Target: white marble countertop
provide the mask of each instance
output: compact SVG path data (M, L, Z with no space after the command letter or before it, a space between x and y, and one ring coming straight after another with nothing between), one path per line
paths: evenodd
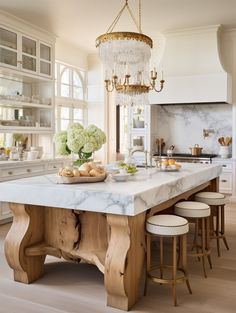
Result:
M154 206L219 176L222 169L221 165L205 164L182 163L182 169L178 172L161 172L154 168L145 170L143 168L126 182L115 182L110 176L105 182L95 183L72 184L68 185L58 183L58 176L54 174L33 177L0 183L0 201L38 205L99 212L127 215L132 216L140 213Z

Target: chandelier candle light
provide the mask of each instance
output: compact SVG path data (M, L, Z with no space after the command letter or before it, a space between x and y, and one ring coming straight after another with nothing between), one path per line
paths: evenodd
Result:
M151 38L143 34L141 28L141 0L139 0L139 18L137 22L132 11L129 6L128 0L126 0L124 5L105 34L99 36L96 40L96 46L99 50L99 55L103 63L105 74L105 87L108 93L117 90L117 101L126 104L131 103L139 104L148 103L147 95L150 89L159 92L163 89L164 84L163 73L160 82L160 89L155 88L158 75L155 67L152 71L149 77L149 64L153 43ZM113 32L113 30L125 9L127 9L131 17L138 29L138 32Z

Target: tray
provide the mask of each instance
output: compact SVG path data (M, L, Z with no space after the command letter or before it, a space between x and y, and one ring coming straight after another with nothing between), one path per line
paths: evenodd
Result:
M104 174L106 175L95 177L72 177L58 176L60 183L65 184L70 184L85 183L89 183L102 182L107 178L107 174Z
M166 168L161 169L163 168L157 168L159 171L164 172L176 172L180 171L180 169Z

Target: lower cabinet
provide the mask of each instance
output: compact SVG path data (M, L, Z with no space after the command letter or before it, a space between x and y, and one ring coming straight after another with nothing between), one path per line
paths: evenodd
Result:
M228 194L232 194L233 190L233 161L229 159L219 160L218 158L217 160L213 160L213 163L222 165L222 174L220 175L219 182L219 191L222 193Z
M66 160L62 159L56 159L52 160L46 160L32 161L34 162L27 161L11 163L4 162L4 164L0 164L0 181L6 181L23 178L28 177L36 176L53 173L57 172L60 168L64 166ZM8 203L4 202L0 202L0 224L6 223L10 221L12 217L11 211Z
M6 222L10 221L12 216L11 211L9 207L9 204L6 202L0 202L0 224L6 223Z

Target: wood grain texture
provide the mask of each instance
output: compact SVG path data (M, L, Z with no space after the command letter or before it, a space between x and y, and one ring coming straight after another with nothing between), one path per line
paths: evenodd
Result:
M10 230L6 238L5 243L5 253L9 266L13 269L14 273L14 277L15 281L30 283L34 281L43 275L44 269L44 265L45 255L38 256L32 257L25 255L25 248L36 243L40 243L43 239L44 212L44 208L39 206L34 206L19 204L12 204L11 202L10 207L13 213L13 222Z
M140 282L143 266L145 251L145 213L143 213L133 217L113 215L108 215L107 219L111 229L111 235L105 263L105 284L107 292L107 305L125 310L128 310L135 304L139 297Z

